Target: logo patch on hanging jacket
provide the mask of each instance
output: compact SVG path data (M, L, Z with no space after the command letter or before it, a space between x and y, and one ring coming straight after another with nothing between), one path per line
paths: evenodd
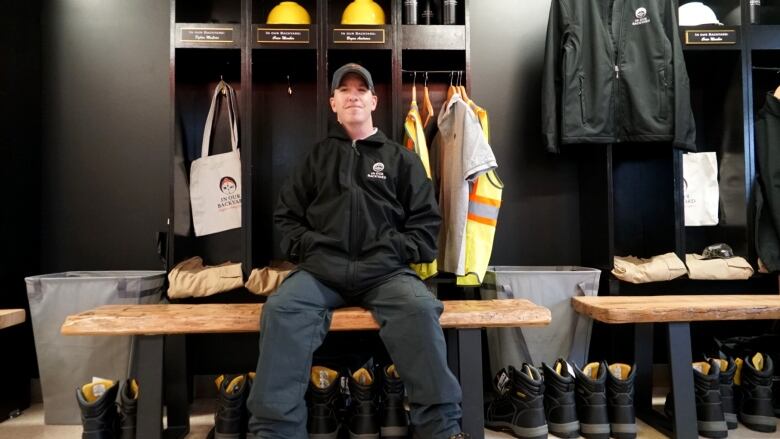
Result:
M635 14L636 19L632 22L632 25L635 26L651 23L649 18L647 18L647 9L643 7L639 7L641 8L636 9Z

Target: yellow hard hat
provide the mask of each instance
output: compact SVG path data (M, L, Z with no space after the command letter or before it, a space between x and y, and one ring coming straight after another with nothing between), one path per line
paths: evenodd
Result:
M385 24L385 15L382 7L372 0L353 0L345 9L342 16L341 24L354 25L378 25Z
M310 16L306 9L293 1L282 1L271 10L267 18L267 24L310 24L311 22Z

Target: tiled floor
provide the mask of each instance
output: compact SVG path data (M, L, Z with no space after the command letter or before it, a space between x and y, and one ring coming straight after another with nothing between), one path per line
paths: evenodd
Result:
M35 404L19 417L0 423L0 439L81 439L81 426L63 426L43 425L43 404ZM214 404L213 400L197 400L193 406L191 418L191 431L186 439L205 439L213 423L213 414ZM780 438L780 433L769 434L753 432L741 426L736 430L729 431L729 439L761 439ZM666 437L640 421L638 425L639 429L638 438L643 439L658 439ZM486 430L485 439L506 439L513 437L507 434Z

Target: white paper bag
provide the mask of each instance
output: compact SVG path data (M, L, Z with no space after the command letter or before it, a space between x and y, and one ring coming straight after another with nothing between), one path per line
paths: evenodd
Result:
M683 155L684 202L685 226L705 226L718 224L719 200L719 194L717 160L715 152L706 152L702 153L688 153Z
M238 131L235 90L223 81L220 81L215 90L204 129L201 157L192 162L190 174L190 196L195 236L201 236L241 227L241 166L238 145ZM215 110L221 97L225 98L230 126L232 151L226 153L209 156L211 134L215 121Z

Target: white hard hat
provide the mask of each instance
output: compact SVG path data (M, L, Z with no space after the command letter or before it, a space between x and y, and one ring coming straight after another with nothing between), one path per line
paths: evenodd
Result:
M712 24L723 25L718 20L715 14L711 8L700 2L690 2L679 7L678 13L680 26L696 26L708 24Z

